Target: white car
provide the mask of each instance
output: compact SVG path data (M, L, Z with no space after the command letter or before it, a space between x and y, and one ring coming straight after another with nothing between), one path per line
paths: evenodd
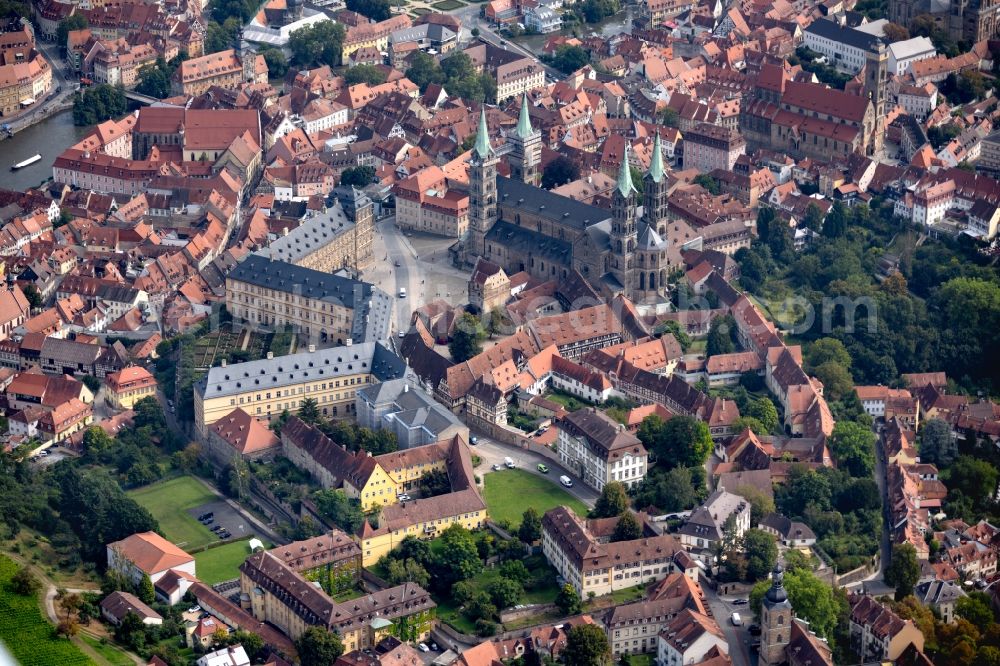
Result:
M411 498L408 494L404 493L397 495L397 500L403 502L412 500L411 499Z
M568 476L562 475L559 480L563 486L568 488L573 486L573 482Z
M420 643L418 646L419 650L426 653L430 651L430 648L424 643Z

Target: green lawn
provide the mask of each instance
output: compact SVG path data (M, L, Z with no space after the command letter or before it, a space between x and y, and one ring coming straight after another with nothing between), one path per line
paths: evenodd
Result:
M108 641L102 643L100 639L81 633L80 638L96 652L113 666L133 666L135 662L128 655L128 654Z
M519 526L524 511L529 507L534 507L541 515L550 509L560 505L568 506L581 516L586 516L587 508L584 504L557 485L558 481L555 477L550 480L520 469L505 469L484 475L484 498L487 504L490 517L497 522L508 520L514 529Z
M10 586L10 580L19 567L9 558L0 556L0 640L13 655L15 662L25 666L47 666L55 664L62 666L89 665L94 663L68 640L54 637L53 627L42 614L37 596L24 597L14 593Z
M212 585L220 582L234 579L239 577L239 567L251 553L248 543L250 539L246 539L203 551L195 554L197 577L207 584Z
M654 666L655 660L655 655L651 654L642 654L638 655L629 655L628 660L629 666Z
M451 11L465 6L465 3L458 0L443 0L433 3L431 6L436 9L442 11Z
M189 514L187 510L219 499L193 476L184 476L130 491L128 494L141 505L148 509L157 520L164 535L168 540L189 551L216 542L218 537Z
M594 405L589 401L558 390L545 394L545 398L553 402L563 405L569 411L577 411L587 406Z

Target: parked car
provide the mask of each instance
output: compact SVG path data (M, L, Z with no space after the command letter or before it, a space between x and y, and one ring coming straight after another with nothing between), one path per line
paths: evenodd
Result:
M232 537L231 533L227 531L224 531L219 533L219 538L223 540L226 540Z
M737 599L731 602L735 606L740 606L749 604L748 599Z
M397 500L401 502L409 501L413 498L406 493L402 493L398 495L397 496Z
M418 646L419 650L426 653L430 651L430 648L424 643L420 643Z
M753 636L759 636L762 632L760 626L756 624L752 624L748 628L749 633Z
M471 436L470 439L470 444L475 445L478 443L478 437L476 436Z
M190 613L197 613L201 611L201 607L198 605L196 605L188 609L189 614Z
M207 512L198 516L198 520L200 521L204 521L210 518L214 517L214 512Z
M501 465L497 464L493 464L492 466L492 470L495 471L499 471L502 469Z
M560 478L560 483L564 486L568 488L573 486L573 482L567 475L561 475Z
M733 626L741 626L743 623L740 614L737 612L733 612L731 616L731 622Z
M542 473L546 475L549 471L549 469L545 464L541 463L540 462L537 466L537 470Z
M512 458L508 457L505 457L504 462L505 466L510 469L511 469L515 468L515 464Z

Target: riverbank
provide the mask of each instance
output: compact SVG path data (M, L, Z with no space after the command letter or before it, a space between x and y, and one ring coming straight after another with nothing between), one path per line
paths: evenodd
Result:
M51 178L53 161L61 152L81 139L87 132L89 128L73 125L72 112L66 108L45 116L19 130L11 137L0 141L0 152L3 156L5 163L0 163L0 172L5 172L2 187L19 191L38 186ZM43 159L32 165L16 171L9 171L9 167L36 154L41 154Z

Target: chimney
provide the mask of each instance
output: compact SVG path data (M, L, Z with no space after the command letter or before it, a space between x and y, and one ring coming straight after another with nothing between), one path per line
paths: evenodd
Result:
M404 384L404 388L403 391L404 393L408 392L408 384Z
M267 354L266 358L269 360L273 359L274 358L273 353L274 352L268 351Z
M309 353L313 353L316 351L315 346L314 344L309 344L308 347L308 351Z
M221 367L223 368L227 367L227 361L224 357L221 361Z

